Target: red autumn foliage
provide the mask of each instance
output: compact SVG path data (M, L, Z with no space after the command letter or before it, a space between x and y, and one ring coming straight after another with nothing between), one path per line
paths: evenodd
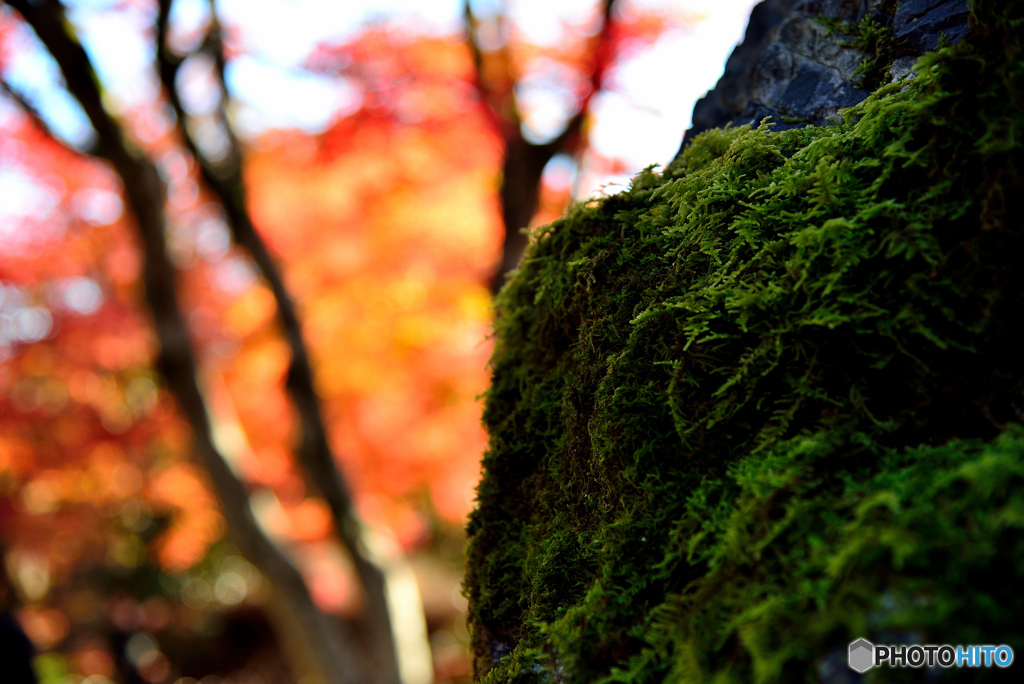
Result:
M342 45L322 46L309 57L309 68L350 81L360 101L318 136L280 130L251 141L244 164L250 214L278 263L299 311L332 444L365 519L411 553L458 529L471 506L485 441L476 398L486 387L491 272L500 258L502 225L497 188L508 125L480 93L472 54L463 41L375 28ZM9 117L0 129L0 159L21 196L0 230L0 523L10 571L26 605L18 617L39 648L63 647L80 675L114 676L110 649L78 634L99 611L95 594L75 589L87 568L106 567L116 575L152 568L180 605L158 595L128 599L116 592L102 597L109 623L127 631L181 625L201 631L205 607L262 600L252 569L230 552L212 553L225 531L207 475L191 460L191 435L154 369L156 344L142 297L140 249L120 195L120 182L105 164L69 151L25 117ZM235 444L233 468L247 484L261 524L293 552L320 607L345 614L357 610L359 599L323 502L307 492L292 455L298 427L284 386L290 355L276 324L274 300L246 256L230 244L222 209L203 186L196 164L184 153L159 101L127 114L127 127L158 166L168 187L168 240L181 277L181 296L220 438ZM576 108L585 107L612 63L662 34L667 20L654 14L621 17L604 43L589 25L566 27L567 39L556 46L530 44L515 34L483 64L491 90L500 99L531 74L560 72ZM541 188L538 219L552 221L570 200L568 185ZM466 661L442 643L438 676L464 678ZM155 682L172 670L156 657L138 668ZM0 64L11 25L0 21ZM229 33L228 57L244 49Z

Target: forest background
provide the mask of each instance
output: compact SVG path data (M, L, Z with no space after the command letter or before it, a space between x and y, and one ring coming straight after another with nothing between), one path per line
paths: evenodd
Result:
M36 673L45 684L128 682L291 682L301 678L422 684L470 678L461 583L464 518L471 508L485 442L477 396L486 389L490 296L526 244L519 227L549 223L574 199L610 191L646 165L669 161L679 144L695 99L714 83L750 12L751 0L708 2L403 3L341 8L355 3L101 0L45 1L0 3L0 536L4 562L0 601L32 641Z

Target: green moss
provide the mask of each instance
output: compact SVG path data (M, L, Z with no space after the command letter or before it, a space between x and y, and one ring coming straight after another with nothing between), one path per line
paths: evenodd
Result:
M925 643L1005 643L1023 649L1024 516L1024 364L1016 331L1024 315L1024 182L1024 61L1021 50L1024 1L977 0L970 37L921 59L917 80L882 87L865 102L842 113L842 124L771 133L768 125L707 131L661 174L647 169L624 193L572 208L564 218L536 232L519 270L499 296L492 383L484 409L490 440L477 509L471 517L467 591L478 676L484 682L588 682L809 681L856 637L883 642L911 632ZM868 681L920 679L920 671L871 671ZM998 676L999 671L950 671L947 678Z

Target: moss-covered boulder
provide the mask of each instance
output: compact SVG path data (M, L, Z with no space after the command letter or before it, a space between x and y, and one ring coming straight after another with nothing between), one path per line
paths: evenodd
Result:
M706 131L664 173L645 172L623 193L573 208L562 220L536 231L519 270L499 296L492 384L484 415L491 437L476 509L471 518L467 590L478 680L486 682L696 682L847 681L846 645L861 636L877 643L1010 644L1024 657L1024 343L1024 50L1024 0L975 0L969 37L920 59L916 77L883 86L834 125L772 133L769 125ZM924 681L926 670L869 670L866 681ZM945 669L941 681L983 681L1014 671Z

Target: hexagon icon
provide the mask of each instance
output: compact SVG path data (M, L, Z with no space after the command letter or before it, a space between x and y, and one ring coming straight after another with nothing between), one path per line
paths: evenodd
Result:
M848 663L850 668L859 673L864 673L874 665L874 645L870 642L864 639L859 639L849 644L848 657Z

